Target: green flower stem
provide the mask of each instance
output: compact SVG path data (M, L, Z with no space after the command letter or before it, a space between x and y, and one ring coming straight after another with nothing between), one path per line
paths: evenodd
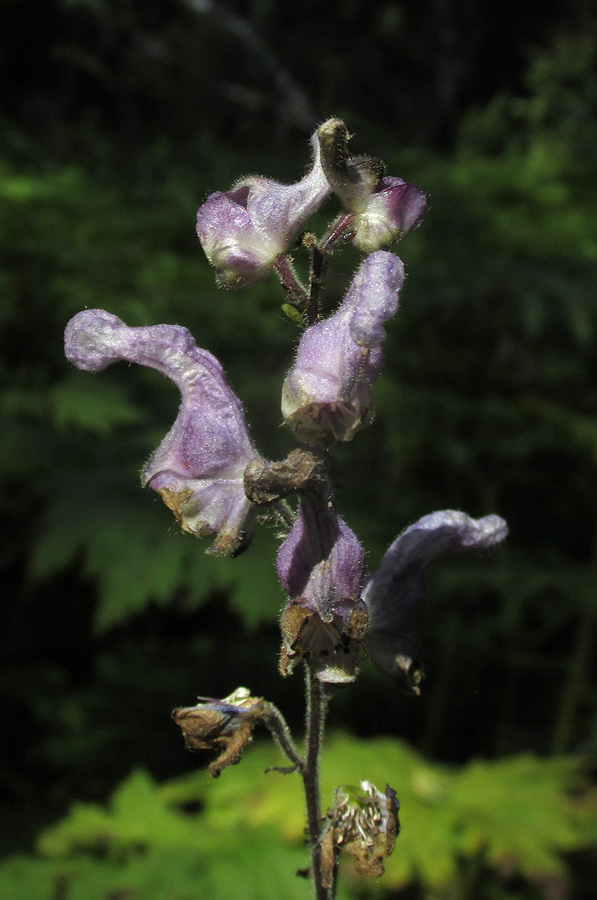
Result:
M270 731L275 740L291 762L294 768L302 773L305 771L305 761L301 756L295 746L288 726L282 714L274 704L268 703L268 709L267 713L264 717L263 721Z

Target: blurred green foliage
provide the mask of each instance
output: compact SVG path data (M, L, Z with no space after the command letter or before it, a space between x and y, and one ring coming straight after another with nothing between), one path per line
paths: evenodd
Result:
M213 782L201 771L157 785L146 771L136 770L114 791L108 806L76 804L64 819L42 832L37 843L38 857L11 857L0 864L0 900L52 900L59 892L70 900L116 897L193 899L208 895L223 900L235 895L241 883L243 895L252 898L309 897L311 887L294 873L305 866L304 827L300 778L264 770L281 762L279 753L264 745L249 749L238 769ZM324 759L323 796L331 799L334 786L367 778L382 786L388 778L400 795L402 829L394 854L387 860L383 888L397 889L415 881L432 897L449 897L466 879L470 897L488 896L487 889L518 876L533 884L550 886L551 896L561 896L567 879L562 855L597 839L597 822L589 816L597 801L594 791L587 793L586 780L577 762L562 757L544 761L528 755L491 762L476 761L460 769L430 764L403 743L384 739L357 740L337 734L328 743ZM357 897L380 889L355 873L349 860L344 863L342 897Z
M0 70L13 89L2 97L0 151L0 572L1 819L0 850L13 853L0 867L1 899L151 898L236 897L239 872L247 872L245 894L307 896L307 886L292 874L303 865L301 805L290 796L295 780L259 774L272 760L260 747L216 785L185 773L192 765L168 719L169 710L202 694L223 697L241 682L281 706L294 726L302 727L301 684L276 678L277 617L283 600L273 566L277 535L264 528L248 552L232 562L206 557L201 543L181 533L158 497L140 488L138 472L174 420L177 392L154 372L119 365L95 377L69 369L62 356L62 332L68 318L83 307L105 307L131 324L183 323L221 361L244 404L260 451L272 458L285 456L293 442L280 426L279 390L300 330L280 308L283 298L273 278L244 295L219 292L194 236L194 212L207 194L252 171L291 181L305 168L309 129L332 112L346 116L356 152L375 152L393 173L422 185L431 200L423 226L398 248L409 273L398 314L389 327L373 425L335 453L339 506L367 548L371 570L397 532L424 513L447 507L504 515L512 532L505 551L485 559L447 562L432 573L420 626L428 677L421 700L405 699L366 667L356 685L334 698L331 720L364 739L335 738L328 753L329 781L390 780L403 802L404 832L378 890L401 890L408 900L554 897L564 888L559 854L594 839L595 801L578 792L578 763L561 753L594 754L596 745L597 421L597 172L597 21L591 4L578 0L564 8L531 2L524 17L497 4L359 2L286 4L229 0L210 15L194 13L189 3L54 0L37 9L34 29L27 4L5 3L0 10ZM328 310L338 302L359 259L348 251L333 258L323 302ZM83 804L37 840L38 856L25 855L40 828L64 816L77 796ZM373 741L376 734L403 735L436 765L392 739ZM584 895L576 856L575 897L592 897L593 869ZM352 880L347 867L351 897L370 889ZM151 773L126 778L135 764Z

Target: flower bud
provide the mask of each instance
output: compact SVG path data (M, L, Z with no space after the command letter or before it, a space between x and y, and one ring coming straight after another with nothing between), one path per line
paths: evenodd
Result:
M279 255L286 252L294 235L305 222L320 206L331 191L321 166L318 137L315 133L311 139L314 155L314 161L311 171L295 185L284 185L260 176L251 176L240 181L228 192L211 194L197 213L197 234L207 258L216 269L219 283L229 288L241 288L257 283L267 276Z
M254 725L268 714L268 704L260 697L251 697L249 690L245 688L239 688L221 701L207 698L198 698L205 701L193 707L175 709L172 714L172 718L181 729L188 749L195 751L202 749L217 749L221 755L208 767L212 777L218 777L223 769L240 761L242 753L246 745L251 739Z
M329 501L313 494L304 494L301 499L298 518L288 537L279 550L277 560L278 576L289 598L281 618L282 638L281 670L283 675L289 675L299 659L306 659L320 681L332 683L343 683L355 680L359 659L364 649L363 640L367 622L366 608L360 598L364 572L364 552L356 536L341 519Z
M120 359L155 369L175 382L181 393L181 405L174 425L142 470L142 481L158 492L179 520L183 529L195 535L216 534L217 538L207 552L218 555L235 555L249 544L255 529L254 507L244 495L243 480L245 466L258 455L248 432L241 403L228 385L221 365L210 353L198 347L186 328L170 325L129 328L118 318L103 310L85 310L69 321L65 333L65 353L70 362L82 370L97 372Z
M400 239L418 226L426 209L426 197L422 190L413 184L406 184L401 178L388 176L381 179L374 188L363 209L355 214L351 227L354 233L353 244L360 250L366 253L370 253L390 243L396 239Z
M368 424L370 409L370 389L380 372L382 360L381 344L386 335L383 323L394 315L398 307L398 293L403 284L404 270L399 257L384 251L379 251L367 257L357 272L344 300L334 315L306 329L300 340L295 364L284 381L282 396L282 412L284 419L300 441L309 444L326 446L335 440L350 441L357 430Z
M350 229L354 246L366 253L371 253L406 235L418 225L426 209L426 197L422 190L414 185L405 183L401 178L385 175L385 166L381 161L370 157L351 157L348 151L349 136L343 120L333 118L324 123L318 130L323 170L333 190L341 199L344 207L351 215Z
M371 660L381 672L400 682L411 691L418 693L422 673L418 660L419 644L414 628L415 618L424 598L424 574L427 567L433 560L454 552L489 549L505 539L508 530L505 521L495 514L476 520L459 511L447 510L427 515L405 530L391 545L378 568L368 579L363 594L369 614L369 626L366 641Z

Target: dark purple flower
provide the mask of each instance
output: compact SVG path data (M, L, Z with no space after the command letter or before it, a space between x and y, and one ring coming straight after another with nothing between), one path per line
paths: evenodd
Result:
M282 411L285 421L303 443L326 445L335 440L351 440L355 432L368 423L370 408L370 389L380 372L382 360L381 344L386 335L383 323L394 315L398 307L398 293L403 284L404 270L399 258L387 251L379 251L366 258L357 272L344 300L334 315L306 329L300 341L295 364L284 381L282 396Z
M129 327L114 315L102 310L84 310L71 319L65 331L65 353L70 362L82 370L97 372L122 359L155 369L175 382L181 393L181 404L175 424L142 470L142 482L157 491L179 520L184 530L196 535L218 534L207 552L218 555L235 555L249 544L255 529L254 507L245 497L243 485L244 468L257 454L248 431L241 403L228 385L221 365L210 353L198 347L186 328L172 325Z
M211 194L197 213L197 234L207 258L217 270L219 282L229 288L242 288L256 283L266 277L279 255L286 252L293 237L306 220L318 209L331 190L321 167L317 133L310 138L315 156L312 170L296 184L284 185L260 176L251 176L241 180L228 192Z
M417 692L421 673L417 665L419 645L414 628L415 618L424 598L424 572L432 561L444 555L460 551L489 549L504 540L508 532L506 522L495 514L476 520L459 511L446 510L427 515L406 529L391 545L378 568L368 579L363 595L369 614L369 623L366 641L372 661L379 670L393 678L401 681Z
M298 518L289 535L278 551L277 568L279 578L289 600L282 613L281 626L283 641L281 667L283 675L289 674L300 659L306 659L314 669L319 679L324 682L341 683L354 680L359 659L364 651L363 641L367 620L366 608L360 598L364 573L364 552L356 536L338 515L330 501L309 494L302 496Z

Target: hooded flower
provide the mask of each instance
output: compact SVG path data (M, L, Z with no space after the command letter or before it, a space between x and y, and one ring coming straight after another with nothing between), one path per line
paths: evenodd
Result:
M424 574L427 567L433 560L450 553L471 550L481 551L499 544L507 535L507 524L498 515L492 515L476 520L459 511L447 510L427 515L405 530L391 545L378 568L368 579L363 595L369 614L369 626L367 636L367 647L373 662L379 670L393 678L401 681L417 693L421 674L417 661L419 645L414 629L415 618L424 598Z
M333 190L340 198L350 217L350 229L355 247L368 254L406 235L419 224L426 209L426 197L421 189L394 176L385 176L385 165L379 160L368 157L351 157L348 152L348 134L344 121L333 118L321 125L318 131L321 148L322 167Z
M195 535L216 534L217 538L207 552L217 555L235 555L247 546L255 532L254 506L244 497L243 476L246 465L258 455L249 435L241 403L228 385L221 365L210 353L198 347L186 328L170 325L143 327L128 327L117 317L103 310L84 310L69 321L65 333L65 354L71 363L83 370L96 372L121 359L155 369L173 381L181 392L181 405L174 425L142 470L142 481L158 492L180 521L182 529Z
M368 423L370 408L370 389L380 372L382 360L381 344L386 335L383 323L394 315L398 307L398 293L404 281L404 268L399 258L387 251L379 251L366 258L357 272L344 300L334 315L306 329L300 341L295 364L284 381L282 396L282 412L285 420L301 442L326 445L335 440L351 440L355 432Z
M307 660L321 682L342 683L354 680L359 658L364 651L363 639L366 629L367 611L360 597L364 573L364 552L356 536L338 515L331 502L314 494L303 494L298 517L288 537L279 550L277 560L278 576L289 598L281 618L282 639L281 674L288 675L300 659Z
M267 276L274 264L277 256L286 252L294 235L304 223L320 206L331 190L321 166L318 137L315 133L311 139L314 155L313 168L303 179L292 185L284 185L260 176L252 176L241 180L228 192L211 194L197 213L197 234L207 258L217 270L219 282L229 288L242 288L258 282Z

